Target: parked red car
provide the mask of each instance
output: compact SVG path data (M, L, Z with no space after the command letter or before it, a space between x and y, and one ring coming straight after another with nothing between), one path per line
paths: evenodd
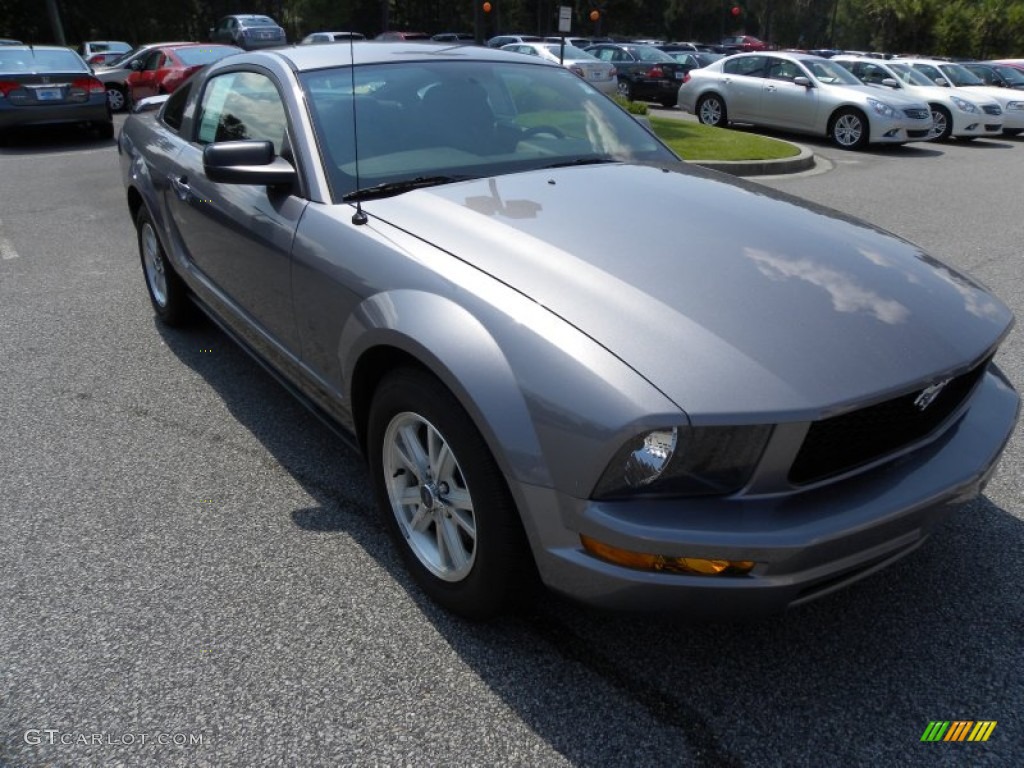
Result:
M745 52L767 50L768 46L765 42L755 37L747 35L741 35L724 38L721 42L719 48L723 52L733 53L736 52Z
M146 97L172 92L195 71L226 56L236 53L241 53L242 49L234 46L204 43L206 44L185 44L159 47L154 49L144 58L132 64L134 71L125 80L131 101L135 102Z

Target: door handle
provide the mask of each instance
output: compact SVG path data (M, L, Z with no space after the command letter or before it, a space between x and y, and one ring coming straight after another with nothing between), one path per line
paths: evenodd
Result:
M172 175L169 178L170 184L178 198L183 201L187 202L192 195L192 190L188 184L188 180L186 176L179 177Z

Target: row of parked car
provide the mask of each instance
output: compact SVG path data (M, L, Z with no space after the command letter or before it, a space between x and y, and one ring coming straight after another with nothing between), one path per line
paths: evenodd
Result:
M829 59L807 53L765 52L734 55L687 73L678 89L678 106L708 125L721 126L739 122L828 137L839 147L858 150L874 142L899 144L914 141L957 139L968 140L988 136L1016 136L1024 132L1024 60L962 63L924 58L881 59L864 56L837 55ZM992 74L999 73L1008 84L993 85Z

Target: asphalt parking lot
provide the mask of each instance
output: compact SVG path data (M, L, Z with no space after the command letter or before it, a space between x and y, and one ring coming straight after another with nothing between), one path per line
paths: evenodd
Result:
M1024 751L1024 607L1020 587L1024 541L1024 444L1019 427L985 496L945 523L920 550L885 572L800 609L757 623L698 623L682 617L615 615L541 595L533 611L480 626L455 619L426 602L409 581L375 516L362 462L211 324L174 332L157 326L146 296L113 145L58 132L39 132L0 150L0 358L4 396L0 416L0 767L59 766L633 766L653 763L677 766L1017 766ZM823 160L814 171L759 182L868 220L920 244L925 251L981 279L1024 318L1020 181L1024 172L1024 138L850 152L800 137ZM997 721L985 743L923 743L921 736L932 720ZM1024 340L1018 327L997 359L1019 390L1024 385Z

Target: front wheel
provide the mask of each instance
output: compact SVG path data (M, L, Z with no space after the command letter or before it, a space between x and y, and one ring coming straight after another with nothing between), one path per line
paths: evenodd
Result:
M112 112L119 112L127 108L127 99L125 90L115 84L109 84L106 89L109 105Z
M950 112L944 107L936 105L931 105L931 114L933 122L933 127L927 139L937 141L945 141L949 139L953 129L953 125Z
M857 110L851 109L842 109L834 116L829 127L829 135L833 142L840 148L850 150L862 149L867 145L869 138L869 125L863 114Z
M1015 137L1019 135L1024 132L1024 129L1003 129L1003 135L1009 137Z
M413 577L430 598L448 610L472 618L483 618L501 612L524 586L525 539L518 514L503 477L486 444L459 402L440 381L420 369L402 368L384 377L372 401L368 424L369 469L380 512Z
M697 116L699 121L703 124L716 127L725 127L728 121L727 110L724 102L721 97L716 94L711 94L703 97L699 100L697 107Z

